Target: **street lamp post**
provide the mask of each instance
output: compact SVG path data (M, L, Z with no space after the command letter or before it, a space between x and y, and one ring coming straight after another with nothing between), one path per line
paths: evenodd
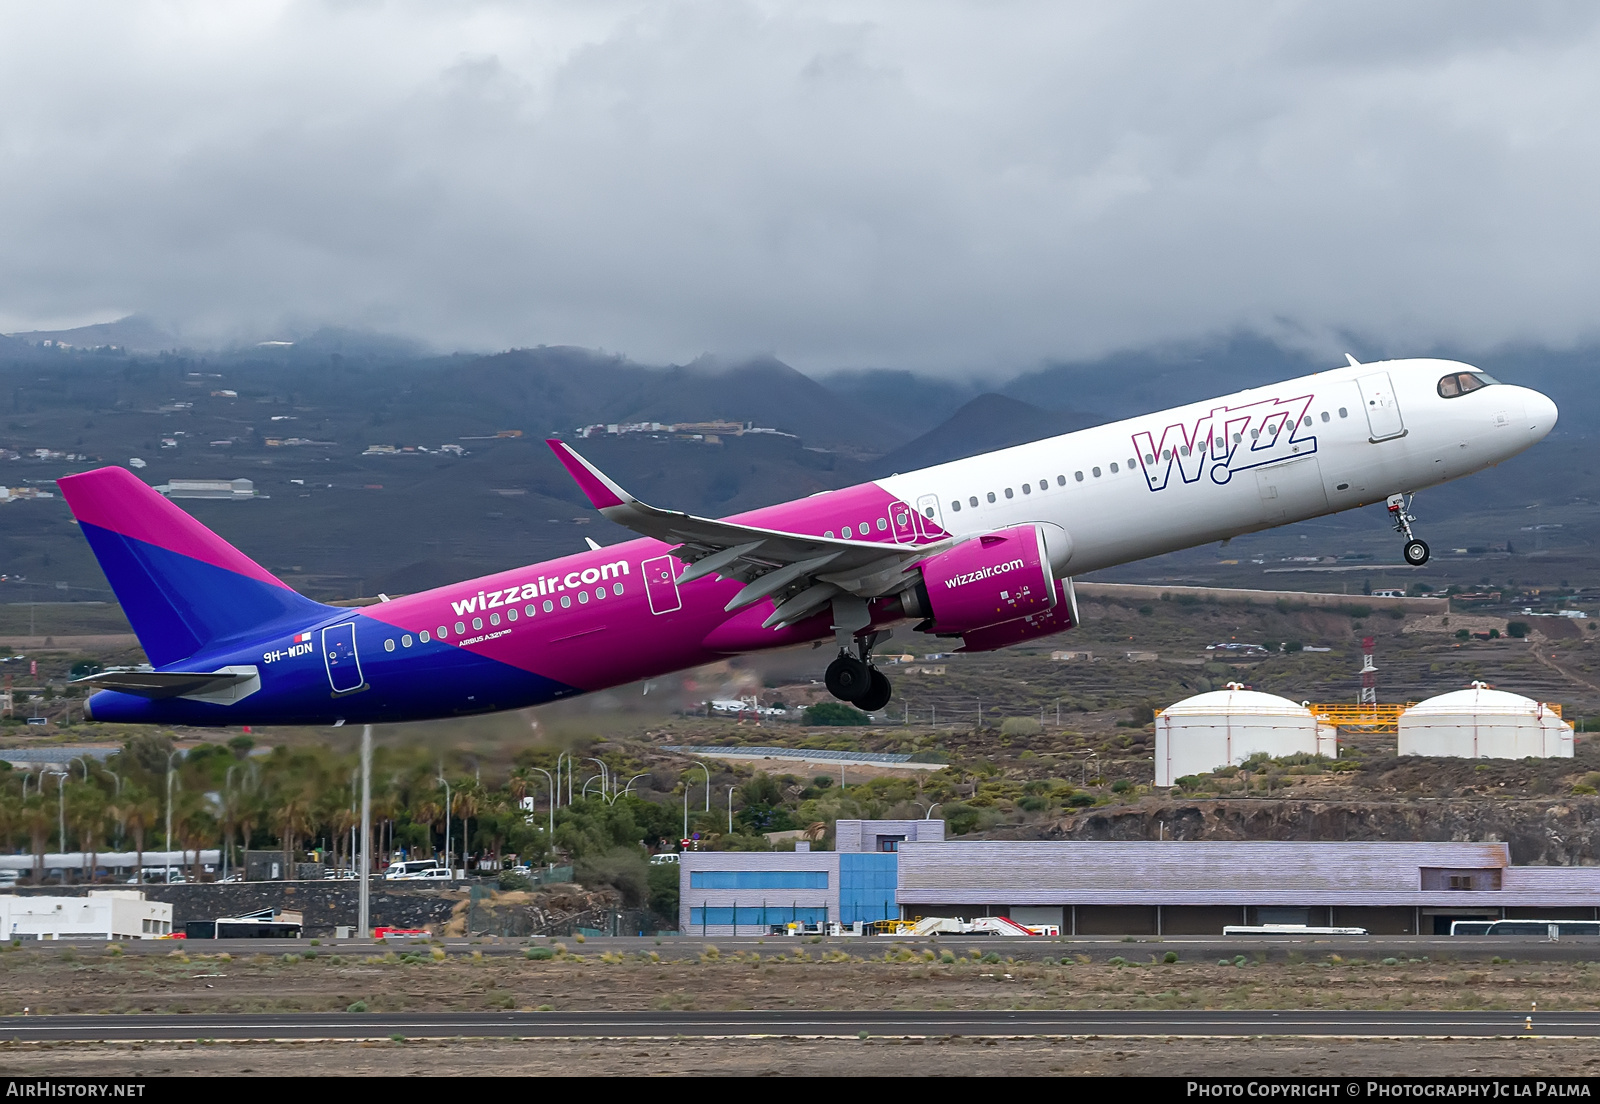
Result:
M590 757L587 761L592 761L601 767L601 794L602 800L606 798L608 794L609 773L608 769L602 760Z
M931 820L933 810L940 806L943 802L934 802L928 809L924 819L927 820Z
M446 796L446 804L444 812L445 826L445 842L444 853L446 860L446 867L448 871L451 861L451 851L450 818L452 809L451 802L451 792L448 782L441 774L435 780L444 787Z
M648 776L648 773L641 773L628 780L623 790L619 793L615 793L611 800L611 804L615 804L621 797L627 796L632 784L640 779Z
M703 763L696 763L691 766L691 771L696 765L704 771L706 778L706 794L705 811L710 812L710 806L711 781L708 767Z
M167 764L165 790L166 794L165 825L165 847L167 854L165 862L170 864L170 848L172 828L173 759L182 753L180 749L174 749L167 758Z
M733 832L733 814L732 795L736 785L728 785L727 790L728 832L730 836Z
M549 832L553 841L554 817L554 810L556 803L556 792L557 784L550 772L541 768L533 767L533 769L544 775L550 788L549 819Z
M371 725L364 725L361 743L361 826L360 849L360 878L358 920L358 930L362 938L366 938L370 932L371 802L371 766L372 760Z
M69 771L52 772L58 779L58 836L61 853L65 864L66 843L64 809L65 811L64 794L64 782L71 775ZM65 879L65 868L63 864L63 883Z

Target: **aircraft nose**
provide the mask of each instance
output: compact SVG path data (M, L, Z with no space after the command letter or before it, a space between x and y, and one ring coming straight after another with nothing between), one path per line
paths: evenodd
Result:
M1526 391L1524 399L1526 422L1531 437L1534 442L1541 440L1551 432L1558 419L1558 409L1553 401L1542 393L1530 389Z

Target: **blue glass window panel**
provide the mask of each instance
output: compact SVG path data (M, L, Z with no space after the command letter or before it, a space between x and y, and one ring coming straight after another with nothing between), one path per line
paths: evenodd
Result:
M813 907L744 906L737 906L737 919L734 907L695 907L690 909L690 928L709 926L733 926L736 919L738 927L755 929L796 923L816 925L827 922L827 908Z
M859 920L867 922L898 917L899 911L895 896L897 885L898 855L894 853L846 853L840 855L840 921L847 925Z
M691 871L690 880L691 889L819 889L826 890L828 886L828 871L779 870L775 871Z

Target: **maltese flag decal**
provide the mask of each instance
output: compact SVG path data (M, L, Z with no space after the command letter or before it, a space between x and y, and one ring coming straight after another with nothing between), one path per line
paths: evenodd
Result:
M294 638L293 643L299 644L309 642L312 638L312 634L309 632L297 634Z

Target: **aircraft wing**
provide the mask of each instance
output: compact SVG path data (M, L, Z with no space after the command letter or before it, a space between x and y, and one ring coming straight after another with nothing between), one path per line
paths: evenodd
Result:
M112 690L147 698L165 698L224 690L257 677L254 671L188 672L158 671L148 668L113 668L75 680L70 685L83 686L92 690Z
M731 612L770 597L777 607L764 625L781 627L813 614L836 597L848 595L866 599L884 597L913 585L906 569L940 548L837 539L748 526L650 506L635 498L560 439L546 442L601 515L639 534L677 545L672 554L689 565L676 580L681 585L711 574L747 584L726 606Z

